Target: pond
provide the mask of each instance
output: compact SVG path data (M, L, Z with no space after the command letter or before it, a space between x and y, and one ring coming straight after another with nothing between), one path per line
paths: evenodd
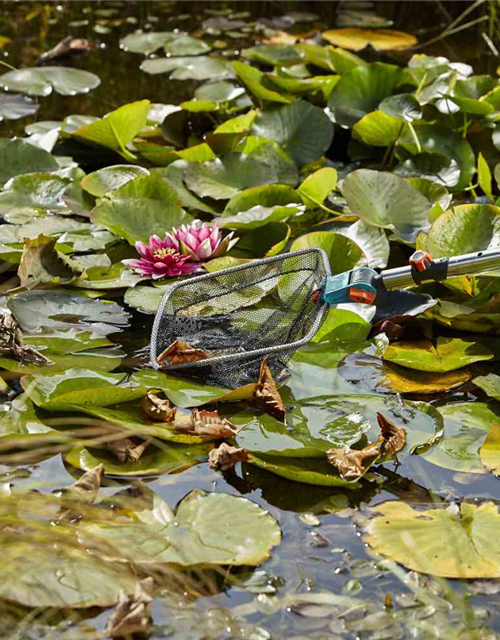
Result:
M372 272L407 267L415 249L437 259L500 249L500 155L499 12L497 2L462 3L326 2L4 2L0 21L0 442L1 637L91 639L109 637L265 639L500 637L500 513L499 269L456 275L412 268L405 292L383 290ZM377 293L376 305L359 303L332 278L336 306L326 310L324 277L353 271L359 288ZM168 290L157 342L150 348L155 313ZM211 357L233 355L215 364Z

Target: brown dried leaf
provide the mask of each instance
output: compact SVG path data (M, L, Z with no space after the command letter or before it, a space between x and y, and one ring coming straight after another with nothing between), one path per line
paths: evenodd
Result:
M107 442L106 444L109 450L117 457L120 462L137 462L150 444L151 439L142 440L130 438L121 438L123 439Z
M157 363L160 364L165 361L169 365L174 365L197 361L205 359L208 357L207 353L202 349L196 348L191 346L183 340L177 339L166 348L157 358Z
M12 357L17 360L22 362L23 360L40 364L53 364L53 362L31 347L23 347L22 332L15 319L9 312L0 316L0 356Z
M248 460L248 453L245 449L232 446L226 443L222 443L218 448L209 452L209 456L208 463L211 468L224 471L232 468L238 462L243 462Z
M85 54L95 49L96 49L96 44L85 39L81 38L75 38L71 36L67 36L50 50L42 54L37 61L37 65L51 64L56 60L60 60L70 58L77 55Z
M380 455L379 444L375 443L361 450L353 450L347 446L340 448L334 448L327 451L327 456L328 462L334 466L338 470L339 474L342 478L352 480L360 478Z
M204 410L200 411L194 407L191 412L191 418L193 426L193 430L196 435L203 436L208 436L212 439L221 439L233 437L238 430L231 422L224 418L220 417L217 411L212 412Z
M252 401L253 405L279 420L284 422L286 417L286 409L275 383L270 369L267 363L268 356L265 356L261 364L258 381L253 394Z
M396 425L380 413L377 413L377 418L383 440L383 452L386 453L395 454L402 450L406 443L406 433L404 429Z
M69 487L63 489L57 492L62 496L90 504L94 502L104 477L104 464L100 464L83 474L78 480Z
M105 636L113 638L126 637L132 637L133 634L145 633L151 625L152 621L150 612L154 589L154 582L152 577L148 577L136 584L134 595L127 595L124 589L120 591L118 603L108 619L104 632Z
M168 399L161 398L151 392L145 396L141 402L141 409L148 417L165 422L170 422L174 420L176 413L176 408L172 405Z

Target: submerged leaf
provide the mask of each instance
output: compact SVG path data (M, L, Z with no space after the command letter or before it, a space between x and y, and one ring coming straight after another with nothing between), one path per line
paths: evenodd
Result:
M207 353L202 349L193 347L181 339L177 339L162 352L157 357L157 363L161 365L164 362L170 366L191 362L196 362L207 358Z
M234 467L236 463L248 461L249 456L248 452L244 449L228 445L227 443L223 443L216 449L212 450L209 454L209 459L208 463L211 468L218 470L225 471Z

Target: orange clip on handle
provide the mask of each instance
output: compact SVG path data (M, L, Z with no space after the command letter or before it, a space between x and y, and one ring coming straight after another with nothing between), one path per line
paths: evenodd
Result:
M369 304L373 304L376 298L376 294L372 292L357 288L353 287L349 287L349 297L352 302L358 303Z
M430 254L422 250L418 250L413 253L409 260L410 266L414 268L419 272L423 272L430 268L433 262L433 260Z

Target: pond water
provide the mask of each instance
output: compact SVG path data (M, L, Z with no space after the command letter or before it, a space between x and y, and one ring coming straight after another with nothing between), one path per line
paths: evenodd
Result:
M363 320L296 353L290 364L291 375L280 391L288 410L287 428L280 434L303 446L369 443L376 411L384 412L406 429L409 446L418 445L415 455L408 455L408 446L399 457L372 468L358 488L296 482L262 468L264 464L239 463L229 471L215 471L204 461L191 467L179 458L171 473L147 474L142 479L159 496L173 507L193 489L247 497L277 519L283 538L258 568L202 569L188 573L185 591L166 587L154 599L151 638L500 638L500 571L474 580L440 579L439 571L408 571L386 557L375 554L361 537L375 507L387 501L401 501L416 508L450 506L452 517L462 518L453 510L464 501L475 506L500 500L499 478L485 470L478 451L497 415L500 421L498 385L474 384L473 378L495 374L498 359L498 278L463 279L448 289L442 286L422 288L442 303L462 306L412 321L403 339L409 342L408 352L396 346L392 355L383 337L369 337ZM102 82L95 90L64 96L54 91L46 97L32 96L39 105L37 114L0 123L3 138L25 136L25 127L39 122L60 122L70 115L101 116L131 102L144 100L172 106L191 100L202 82L193 79L173 80L166 73L150 74L139 70L144 54L127 51L119 44L128 35L141 28L146 32L185 31L207 43L225 61L236 59L264 35L296 34L301 40L325 46L320 33L336 26L349 26L349 13L340 2L3 2L0 35L12 39L0 49L0 60L11 68L32 68L41 55L69 35L95 42L91 52L63 63L96 74ZM146 311L160 301L153 288L141 281L136 297L113 277L110 285L85 287L71 280L56 290L75 297L84 292L85 308L78 299L51 298L47 312L19 292L15 278L24 238L14 235L13 227L59 214L77 221L88 235L88 196L75 188L70 203L78 203L77 214L41 202L3 199L10 185L0 195L0 313L9 309L22 327L25 335L37 335L38 324L62 338L64 329L97 330L104 343L82 344L66 351L50 343L48 352L60 373L77 367L107 375L110 370L125 377L148 368L149 340L154 316ZM106 420L90 408L87 413L34 400L55 390L36 386L50 367L14 364L15 360L0 351L0 373L10 389L0 387L0 426L3 434L32 435L28 422L76 430ZM102 609L26 609L3 592L1 637L10 638L100 638L110 612ZM27 440L13 454L10 444L0 448L0 482L20 492L35 488L46 494L68 485L81 475L60 453L63 447L26 461ZM437 36L461 13L446 3L356 3L358 13L350 19L387 20L390 27L414 33L422 43ZM412 154L410 141L398 157L402 128L387 149L360 130L361 142L350 137L350 128L340 129L338 111L334 144L325 146L330 168L337 167L340 178L361 165L396 170ZM482 35L495 16L473 12L466 20L488 15L489 19L417 51L474 66L474 73L492 76L491 92L497 86L495 38L489 38L493 50ZM498 154L495 143L497 105L487 124L472 107L467 111L466 99L483 104L486 102L469 92L454 114L435 108L436 97L423 106L426 122L420 126L446 125L445 118L455 118L477 153L488 134L483 151L493 173ZM292 226L292 237L303 236L315 224L321 234L355 222L347 189L333 189ZM474 178L475 156L472 152L471 173L461 189L457 179L445 185L453 195L453 205L485 207L499 197ZM87 156L74 139L57 143L53 153L75 159L87 174L128 159L115 153L109 162L109 147ZM242 248L235 258L261 257L286 237L280 233L286 217L272 219L271 245L264 232L249 238L252 228L234 228L260 249ZM467 151L449 151L437 136L422 146L429 156L440 154L438 172L449 177L458 167L464 177ZM478 227L492 229L484 246L462 238L451 249L457 253L500 247L499 226L486 210L477 213ZM86 244L81 263L94 251L109 256L108 262L88 262L92 269L135 256L127 242ZM169 147L173 153L203 143L199 128L221 123L210 109L196 120L196 113L182 142ZM23 429L6 425L13 398L29 395L30 384L37 389L31 397L38 408L29 419L19 418ZM399 243L397 235L405 229L377 223L371 229L391 234L389 266L405 265L412 243ZM384 52L369 49L356 54L367 61L406 66L414 51ZM216 406L238 425L257 417L266 426L266 416L241 403ZM110 499L132 479L107 472L100 493ZM323 246L350 267L357 245L349 254L343 244ZM224 197L205 195L200 187L195 196L221 214ZM376 241L360 232L357 241L373 260L382 259L370 243ZM418 197L451 206L445 189L434 196L411 187ZM474 322L484 322L483 304L490 304L492 323L482 333L475 333ZM295 161L306 174L320 168L320 155L312 161ZM75 254L75 238L59 239L59 252ZM406 368L416 349L425 364ZM111 309L96 308L100 298L120 305ZM60 237L62 231L78 231L76 226L41 232ZM229 119L246 111L251 101L223 117ZM352 441L337 434L343 428L357 432ZM313 13L300 19L282 19L294 12ZM266 449L256 434L256 451L266 456ZM152 168L151 156L132 163ZM307 76L298 66L288 80ZM443 528L443 540L453 545L449 529ZM151 124L151 141L158 142L159 134ZM359 432L359 423L371 419L372 425ZM50 125L27 133L50 133ZM475 235L473 222L462 234ZM434 239L437 256L442 235ZM415 556L426 553L422 546L415 548ZM311 102L324 107L316 93ZM290 247L290 232L281 248ZM82 177L68 174L74 184ZM277 109L289 98L273 103Z

